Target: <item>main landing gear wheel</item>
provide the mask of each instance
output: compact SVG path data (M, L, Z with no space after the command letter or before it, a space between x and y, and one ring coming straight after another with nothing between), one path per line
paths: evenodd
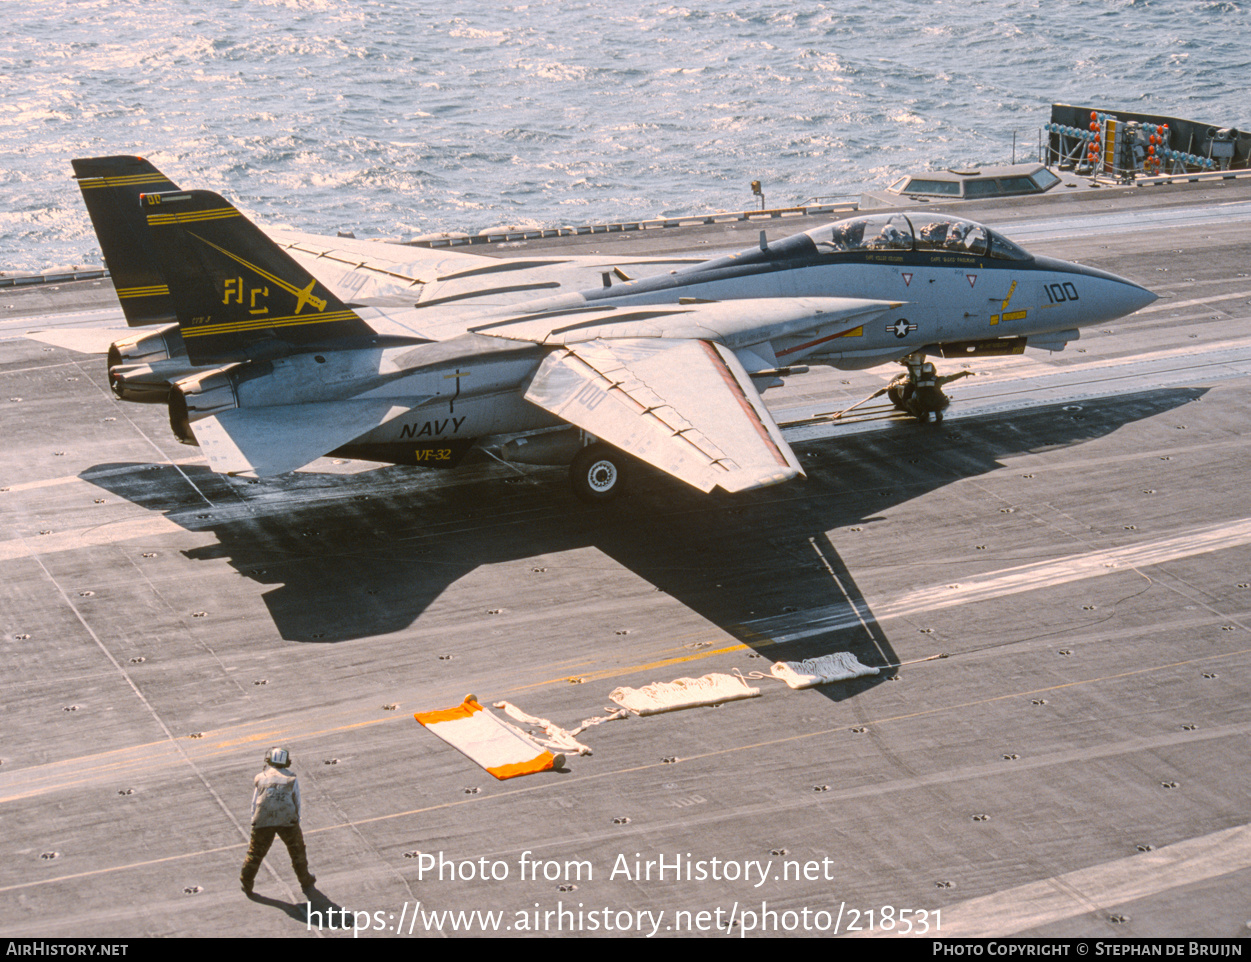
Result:
M626 471L626 457L611 446L601 443L594 443L582 449L571 464L571 480L576 496L584 501L592 503L603 503L614 499L620 495L625 485Z

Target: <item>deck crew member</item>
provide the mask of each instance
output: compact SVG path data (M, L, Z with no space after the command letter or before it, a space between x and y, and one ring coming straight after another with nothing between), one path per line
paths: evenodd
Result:
M275 747L265 755L266 767L255 777L251 811L251 835L249 847L239 880L245 893L251 896L256 875L276 835L285 843L301 888L307 891L317 880L309 871L306 851L300 824L300 794L297 777L290 770L290 757L287 749Z

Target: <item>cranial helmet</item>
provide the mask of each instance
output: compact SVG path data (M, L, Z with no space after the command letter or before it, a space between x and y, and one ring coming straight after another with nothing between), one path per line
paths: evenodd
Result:
M290 759L288 751L284 748L278 747L274 747L269 750L265 757L266 762L271 765L278 768L286 768L290 763Z

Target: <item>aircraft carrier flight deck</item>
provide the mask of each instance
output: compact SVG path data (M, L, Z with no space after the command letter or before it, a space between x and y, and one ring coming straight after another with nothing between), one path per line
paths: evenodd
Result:
M1030 250L1115 272L1157 292L1156 303L1052 353L937 361L940 374L967 368L943 423L918 424L878 400L831 418L884 385L895 371L812 369L764 397L801 458L808 479L736 497L709 497L656 474L608 506L579 503L563 469L514 467L483 457L455 474L330 457L298 473L255 481L220 476L171 435L165 406L122 404L110 393L103 359L26 338L28 330L100 326L118 307L108 279L0 289L0 651L0 933L11 937L281 935L319 937L466 935L898 935L959 936L1244 936L1251 917L1251 675L1251 214L1251 181L1233 179L963 204L958 209ZM454 706L472 691L484 706L505 701L568 730L611 711L613 689L739 671L760 697L588 726L562 769L500 782L416 723L412 713ZM253 778L270 746L289 747L303 792L303 826L317 891L302 895L281 845L271 850L250 901L239 888ZM688 228L518 241L474 250L508 258L558 250L623 254L740 249L817 226L817 219L790 217ZM846 650L880 674L801 691L759 677L772 663Z

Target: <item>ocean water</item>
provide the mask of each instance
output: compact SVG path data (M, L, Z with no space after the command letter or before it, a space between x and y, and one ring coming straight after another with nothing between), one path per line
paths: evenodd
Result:
M765 0L612 5L574 0L459 4L352 0L4 0L0 55L0 272L100 262L91 226L71 177L70 157L120 153L145 155L183 186L216 189L263 222L325 233L352 228L360 236L398 236L509 225L550 226L754 207L750 181L761 180L770 207L881 187L903 171L1010 160L1015 131L1018 160L1033 156L1051 101L1098 105L1251 128L1251 0L882 0L835 3Z

